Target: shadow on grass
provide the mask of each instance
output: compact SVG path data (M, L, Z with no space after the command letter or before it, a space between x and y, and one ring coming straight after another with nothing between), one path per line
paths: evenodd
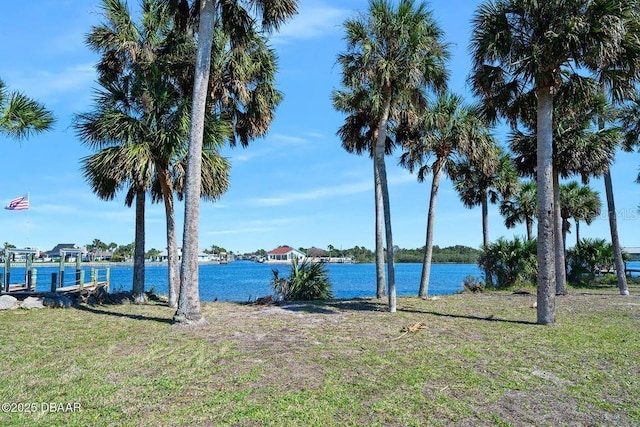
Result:
M358 311L381 312L387 311L387 305L382 302L375 302L368 299L350 299L346 300L329 300L307 301L291 301L273 305L284 310L296 312L303 312L313 314L328 314L326 315L338 314L342 311ZM484 317L480 316L453 314L432 311L406 308L398 308L398 312L415 313L443 317L464 319L491 322L495 322L526 325L538 325L538 323L530 321L505 319L492 316ZM268 308L268 305L263 306Z
M128 318L134 320L152 321L172 325L173 321L172 319L141 315L132 314L128 314L106 310L101 309L85 305L78 305L73 307L78 310L101 315L117 317L124 318Z
M286 310L295 311L300 311L312 313L329 314L338 314L342 311L367 311L371 312L378 311L386 311L386 304L373 302L368 299L349 299L345 300L337 299L335 300L303 301L297 302L293 301L282 304L281 308Z
M401 308L397 311L403 312L425 314L440 317L474 320L480 321L493 322L516 324L529 325L538 325L538 323L530 321L520 320L516 320L504 319L493 316L477 316L471 315L451 314L432 311L421 310L413 309L405 309Z
M338 314L342 311L386 311L386 304L373 302L368 299L357 299L345 299L302 301L290 301L264 304L260 304L243 302L237 302L235 303L243 306L268 307L272 306L285 310L295 312L303 312L315 314Z

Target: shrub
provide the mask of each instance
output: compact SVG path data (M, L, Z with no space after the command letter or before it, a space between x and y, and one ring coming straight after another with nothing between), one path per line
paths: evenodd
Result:
M537 244L536 240L530 241L516 237L511 241L501 238L495 242L490 244L482 253L477 264L484 270L490 272L491 280L486 280L487 283L493 283L493 287L497 289L502 289L511 287L515 285L535 283L537 276Z
M271 283L276 295L285 301L304 301L333 298L331 290L331 285L328 278L328 273L324 264L320 263L313 263L309 262L305 259L300 263L295 259L291 262L289 278L280 278L279 270L275 269L272 270L273 276Z
M572 285L577 286L584 285L593 282L596 274L603 270L613 270L615 266L613 249L612 245L603 239L581 239L578 244L567 252L568 280ZM626 258L626 253L622 256Z

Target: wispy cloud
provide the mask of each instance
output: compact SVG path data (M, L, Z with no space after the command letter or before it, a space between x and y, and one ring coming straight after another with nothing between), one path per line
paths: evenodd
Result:
M252 199L248 203L253 206L266 207L287 205L295 202L304 201L308 201L340 196L347 196L374 190L372 180L366 180L353 183L342 184L333 186L318 188L302 192L290 192L271 197L259 198ZM397 185L415 181L415 179L411 174L402 174L391 176L388 181L389 185Z
M229 150L223 153L224 156L229 158L232 163L245 163L255 159L273 155L276 152L281 152L284 147L303 147L310 143L310 138L317 139L321 136L318 134L310 134L306 133L302 136L276 133L271 135L265 140L260 142L256 142L254 147L249 150L237 147Z
M8 78L11 84L11 88L26 92L31 96L37 99L45 99L55 98L62 94L73 92L83 91L89 93L88 87L91 87L96 77L94 65L88 64L79 64L63 69L55 71L45 70L36 70Z
M342 24L345 18L351 14L350 10L333 7L319 1L304 1L302 4L298 15L288 23L282 27L279 31L272 39L276 44L284 44L291 40L309 39L321 37L336 32L336 27Z
M286 226L304 221L308 221L308 217L281 217L279 218L270 218L267 220L254 220L246 221L243 227L236 227L207 231L206 234L211 235L225 235L236 234L259 233L263 233L275 231L279 229L279 227Z
M259 233L268 232L276 230L276 227L246 227L242 228L238 228L221 230L210 231L205 234L212 235L223 235L238 234L255 233Z
M335 196L356 194L367 191L373 186L370 182L359 182L361 183L347 184L330 187L320 188L304 192L292 193L288 193L272 197L252 199L249 203L255 206L260 206L264 207L273 206L280 206L299 201L307 201L320 199Z

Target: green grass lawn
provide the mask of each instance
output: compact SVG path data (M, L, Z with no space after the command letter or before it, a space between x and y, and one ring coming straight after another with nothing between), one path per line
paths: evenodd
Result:
M613 289L575 290L557 301L557 326L536 326L535 296L498 293L452 295L435 300L399 298L397 314L386 313L383 300L360 300L278 306L257 306L227 303L204 304L204 311L210 325L194 328L171 326L172 310L163 305L85 306L69 309L0 312L0 403L35 404L35 413L0 412L0 426L68 426L283 425L502 425L640 425L640 288L632 287L630 297L619 297ZM75 412L50 411L51 404L80 405ZM401 336L403 327L424 321L427 328Z

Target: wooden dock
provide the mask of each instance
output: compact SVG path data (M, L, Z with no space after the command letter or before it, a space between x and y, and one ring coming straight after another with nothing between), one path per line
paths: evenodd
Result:
M78 295L84 292L90 293L95 291L99 288L105 288L108 292L108 282L105 281L101 282L89 282L82 285L73 285L57 288L55 291L56 294L65 295L71 295L73 296ZM0 295L10 295L22 300L23 299L29 297L43 297L53 292L49 291L30 291L25 284L15 284L10 286L9 292L0 291Z

